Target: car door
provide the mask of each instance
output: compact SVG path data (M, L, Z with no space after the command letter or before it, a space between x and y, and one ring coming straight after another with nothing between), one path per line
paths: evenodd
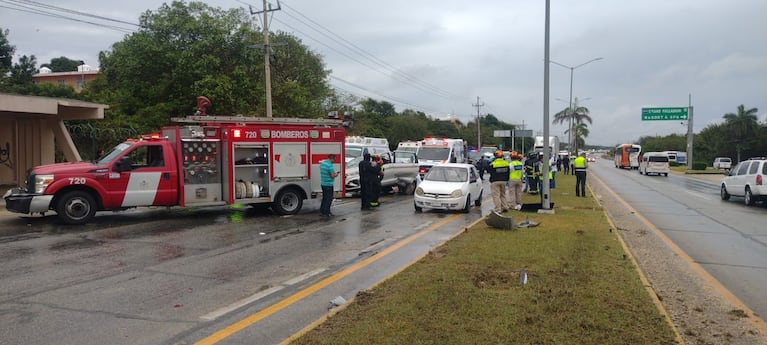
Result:
M472 202L476 200L481 197L482 185L477 169L473 166L469 166L469 177L470 191Z
M733 176L731 176L730 181L727 188L729 193L733 195L739 196L743 196L745 189L745 182L747 175L750 163L750 161L745 161L738 164L735 169L732 170Z

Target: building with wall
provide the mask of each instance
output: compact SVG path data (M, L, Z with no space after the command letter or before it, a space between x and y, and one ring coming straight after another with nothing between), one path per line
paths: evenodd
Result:
M65 159L70 162L81 161L81 157L65 125L63 120L74 120L103 119L106 105L68 99L19 95L0 93L0 185L19 185L25 181L27 169L32 167L45 164L55 163L55 151L57 147L63 154Z
M73 87L79 93L86 85L100 74L99 70L91 68L89 65L78 66L78 71L66 72L52 72L49 68L45 67L40 68L39 73L32 76L35 83L48 83L62 85L68 85Z

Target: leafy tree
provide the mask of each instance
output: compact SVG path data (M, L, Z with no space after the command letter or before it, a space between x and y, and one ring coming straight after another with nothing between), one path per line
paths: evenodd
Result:
M265 115L265 101L263 52L256 49L263 46L260 33L255 30L250 16L242 9L221 10L202 3L174 1L170 4L164 4L156 11L146 11L140 18L141 29L113 45L111 50L100 54L100 63L103 81L92 82L90 86L101 102L110 104L113 112L123 114L142 131L153 130L167 124L170 117L187 115L193 111L196 97L203 94L212 101L210 113L222 115ZM292 36L282 33L276 37L287 46L274 48L273 87L273 113L287 117L316 117L324 113L323 103L330 93L326 80L327 74L319 56L311 53Z
M568 107L559 112L554 115L553 124L572 124L573 127L585 121L592 125L592 119L588 108L578 105L578 100L576 97L572 107ZM574 152L577 153L578 149L578 144L576 139L574 147Z
M52 72L64 72L77 71L79 66L85 63L81 60L73 60L63 56L57 58L53 58L50 63L42 64L41 67L45 67L50 68Z
M8 39L9 31L8 29L3 30L0 27L0 82L10 70L12 66L12 57L15 51L15 46L11 45Z
M588 137L589 133L590 133L588 127L585 123L578 123L573 126L573 130L567 129L564 133L572 135L576 144L576 147L585 147L585 137Z
M726 113L723 117L725 120L725 125L729 127L734 135L736 145L737 159L738 163L741 159L741 152L749 148L748 142L753 141L756 130L759 126L757 116L758 108L753 108L746 110L743 104L742 104L737 107L737 113Z
M33 75L37 73L38 71L36 67L36 57L33 55L30 56L24 55L18 60L20 61L12 66L10 73L10 84L12 85L29 84L33 83Z

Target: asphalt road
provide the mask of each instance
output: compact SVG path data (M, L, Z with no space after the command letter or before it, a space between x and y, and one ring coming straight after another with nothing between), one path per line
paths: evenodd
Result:
M337 216L330 221L318 217L319 201L309 201L299 215L283 217L250 208L166 209L145 209L116 213L99 213L92 223L79 227L57 225L54 216L26 218L0 211L0 344L190 344L194 343L251 344L277 344L327 314L333 300L350 300L357 293L393 274L466 228L491 207L490 202L467 213L427 212L415 214L411 196L382 196L382 206L374 211L360 212L358 198L340 200L331 209Z
M767 314L767 261L767 229L764 225L767 208L762 204L752 207L745 207L742 198L733 198L729 201L722 201L719 196L720 177L699 177L671 174L667 177L641 175L635 170L616 169L610 161L600 160L598 164L590 165L589 170L607 185L681 249L696 263L702 267L755 313L763 316Z

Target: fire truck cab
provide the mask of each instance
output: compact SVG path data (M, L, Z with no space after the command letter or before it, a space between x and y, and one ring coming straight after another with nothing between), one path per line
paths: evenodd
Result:
M345 183L343 179L345 166L342 156L346 134L341 120L329 119L303 119L212 116L193 116L173 121L191 123L192 125L164 127L160 134L147 135L135 140L128 140L118 145L97 162L76 162L45 165L31 169L25 185L9 190L4 197L8 211L27 214L44 213L53 210L65 224L86 224L98 210L118 210L141 206L201 206L235 204L267 204L278 214L296 214L301 210L304 200L317 197L321 192L320 179L320 163L331 154L337 155L335 167L341 177L335 181L335 193L343 196Z

